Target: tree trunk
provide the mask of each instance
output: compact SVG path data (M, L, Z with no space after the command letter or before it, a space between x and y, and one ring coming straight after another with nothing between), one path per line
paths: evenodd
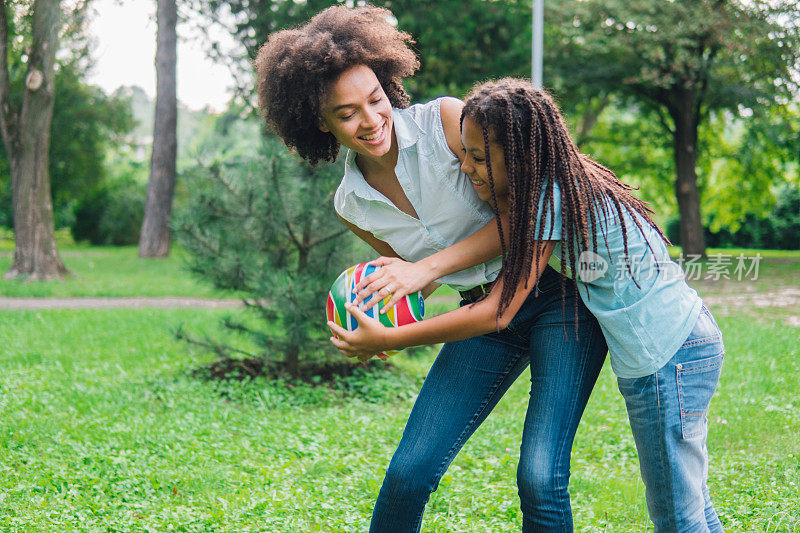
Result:
M157 44L156 61L157 83L156 105L150 178L148 184L146 203L139 245L139 257L167 257L170 246L170 232L169 227L176 176L177 126L176 68L177 58L177 36L176 31L177 17L176 0L157 0Z
M575 143L580 147L584 145L589 139L592 130L603 111L608 105L610 101L610 95L604 95L602 98L590 100L587 104L586 108L581 118L579 127L575 137Z
M5 278L27 276L31 281L61 278L69 273L58 256L55 241L49 171L49 143L54 100L54 67L60 21L60 9L59 0L36 0L33 6L32 42L18 127L15 131L3 129L4 136L14 136L5 142L11 173L15 234L15 249L14 260ZM9 112L7 100L4 114ZM2 8L7 9L3 1Z
M680 242L684 255L694 255L705 257L706 249L701 216L699 191L697 185L696 165L697 153L698 126L694 111L696 94L693 90L686 90L670 110L675 126L673 143L677 177L675 183L675 191L679 209L680 223Z

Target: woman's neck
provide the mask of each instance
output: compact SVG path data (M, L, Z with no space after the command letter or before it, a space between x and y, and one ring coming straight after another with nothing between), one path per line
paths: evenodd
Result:
M357 153L355 160L356 165L365 177L368 175L379 175L388 172L393 172L397 164L399 150L394 128L392 125L392 140L390 149L387 153L377 157L366 154Z

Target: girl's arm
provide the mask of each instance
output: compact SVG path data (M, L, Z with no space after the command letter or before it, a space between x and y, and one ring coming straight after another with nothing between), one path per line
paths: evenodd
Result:
M357 306L349 305L348 310L359 321L359 327L350 333L331 322L327 322L335 336L330 341L347 356L361 358L380 351L401 349L405 347L455 341L476 336L506 328L525 300L546 267L556 241L547 241L539 257L538 270L534 259L528 279L523 279L518 287L512 300L501 316L497 316L503 281L500 277L487 298L472 305L467 305L453 311L419 322L395 328L386 328L377 321L366 316Z
M364 300L369 300L372 295L377 292L377 302L392 293L391 299L382 307L382 312L389 309L407 295L423 288L443 276L485 263L501 254L500 240L496 221L493 219L472 235L453 245L414 263L404 261L396 257L382 257L370 262L370 264L383 267L365 278L354 287L358 293L357 304ZM507 215L501 215L501 221L504 226L504 233L508 233L508 222Z

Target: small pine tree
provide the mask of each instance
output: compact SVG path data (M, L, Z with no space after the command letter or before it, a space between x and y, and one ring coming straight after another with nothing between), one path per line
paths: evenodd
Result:
M209 165L198 165L188 173L190 195L185 209L176 216L174 226L176 237L190 254L190 269L219 288L241 290L247 293L246 303L259 319L255 327L251 321L229 319L223 322L227 328L247 335L258 348L257 356L277 365L292 376L298 377L301 364L332 352L327 339L330 334L324 320L324 305L330 285L342 269L349 240L342 237L347 231L337 218L332 205L333 194L342 174L342 164L322 164L312 167L293 155L274 137L266 137L260 154L220 159ZM234 347L218 345L216 351L222 355L241 351Z

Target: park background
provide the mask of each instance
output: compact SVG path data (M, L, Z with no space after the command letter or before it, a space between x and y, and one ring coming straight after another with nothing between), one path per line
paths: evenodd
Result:
M0 155L0 270L10 273L0 286L0 529L12 531L365 531L380 481L437 347L408 350L386 363L352 366L327 345L323 309L327 288L340 270L375 255L348 235L332 213L332 193L341 174L341 162L309 167L287 152L258 119L250 59L270 32L302 22L334 1L159 0L159 86L155 85L156 2L141 0L2 1L0 97L4 150ZM798 98L799 14L793 1L545 1L544 84L556 97L582 150L611 168L651 203L695 286L720 320L727 350L724 372L710 411L711 492L728 531L800 531L800 418L798 414L800 331L800 102ZM507 75L530 76L531 2L472 0L430 2L398 0L388 3L400 28L411 33L422 62L420 73L405 84L416 103L441 95L463 96L474 82ZM529 383L524 374L451 465L426 510L425 531L514 531L522 526L514 475ZM577 531L646 531L649 523L625 406L607 364L584 414L573 451L571 491ZM103 20L123 8L136 10L127 32L118 32L130 55L109 63L97 36ZM148 54L153 84L110 87L99 70L125 70L126 60ZM227 87L222 100L185 106L174 99L177 88ZM440 289L428 302L429 313L444 312L458 303L454 292ZM158 226L142 239L149 185ZM180 70L199 56L198 71ZM149 47L129 35L149 35ZM41 124L52 104L52 123Z

